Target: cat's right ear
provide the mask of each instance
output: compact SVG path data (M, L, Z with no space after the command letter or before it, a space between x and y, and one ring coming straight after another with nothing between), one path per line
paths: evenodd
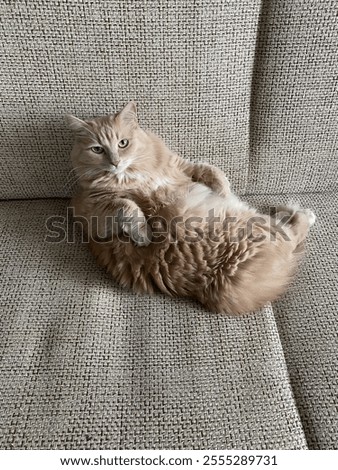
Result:
M88 124L80 119L68 113L65 117L66 122L71 130L77 135L81 134L88 133L89 129L88 128Z
M138 121L137 116L137 112L136 103L132 101L128 102L121 111L117 113L118 118L124 122L126 124L130 124L136 126L137 126Z

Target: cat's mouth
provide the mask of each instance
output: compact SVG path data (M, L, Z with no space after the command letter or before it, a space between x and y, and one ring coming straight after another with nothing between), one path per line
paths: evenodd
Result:
M116 175L121 175L129 168L133 161L133 159L126 159L128 160L123 160L118 163L117 166L111 165L110 168L111 173L115 174Z

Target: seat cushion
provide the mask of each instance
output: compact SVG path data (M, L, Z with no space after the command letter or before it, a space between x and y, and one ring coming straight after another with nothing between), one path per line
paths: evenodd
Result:
M318 218L310 232L307 245L307 255L293 284L281 300L273 304L273 308L282 344L293 391L309 447L313 449L338 449L338 305L337 290L338 268L337 256L338 220L337 214L338 198L336 194L330 193L324 194L315 193L309 194L286 196L253 196L246 199L256 206L261 206L267 202L273 204L293 202L312 209Z
M193 301L162 296L138 296L115 285L108 274L98 267L86 247L77 240L73 243L46 241L46 220L53 216L66 217L66 200L33 200L0 202L1 244L1 371L0 378L2 391L0 446L6 448L75 449L79 448L124 449L168 448L213 449L245 448L258 449L305 449L306 442L290 383L278 330L271 305L251 315L236 318L210 313ZM62 217L55 225L62 226Z

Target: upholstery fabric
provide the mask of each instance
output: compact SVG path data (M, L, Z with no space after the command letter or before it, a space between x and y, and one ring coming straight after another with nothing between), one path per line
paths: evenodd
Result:
M148 448L187 448L214 449L237 448L267 449L280 448L303 449L307 445L290 385L285 360L271 306L251 315L239 318L211 314L192 301L159 296L137 296L119 287L98 267L86 247L78 243L47 243L45 221L52 215L65 216L67 202L58 200L10 201L0 203L1 232L6 235L1 246L1 329L3 336L1 344L1 415L0 448L113 448L117 449Z
M336 0L309 0L305 2L298 0L263 0L257 43L252 85L250 150L250 158L247 193L273 194L295 192L326 191L337 190L338 158L338 47L337 4Z
M0 175L0 370L0 448L119 449L167 448L338 449L337 316L337 228L338 32L335 0L218 0L204 1L88 0L2 0L0 7L1 42ZM83 118L114 112L132 98L139 103L140 123L163 136L169 145L187 159L212 163L225 170L234 189L256 206L292 201L313 209L318 219L309 237L307 257L294 284L280 301L248 316L235 318L210 314L193 301L163 297L137 296L117 286L98 266L78 238L49 244L45 223L49 216L57 216L55 231L65 222L67 199L75 182L69 160L72 138L62 118L69 112Z
M181 2L175 0L145 1L40 0L35 2L5 0L2 4L1 20L4 37L1 53L2 61L1 86L4 104L0 116L2 140L0 159L3 165L0 177L0 198L63 197L70 194L71 181L69 156L71 147L71 133L67 131L63 116L69 112L83 118L114 112L131 99L140 103L140 123L160 134L170 146L186 158L218 164L229 174L236 190L245 190L249 158L249 132L251 81L260 4L259 0L227 1L222 0Z
M314 449L338 449L338 300L337 291L338 269L337 250L338 228L338 197L336 193L316 194L276 196L253 196L246 199L257 208L267 203L276 204L292 202L313 210L317 217L316 223L311 229L307 244L307 255L293 284L282 299L273 304L273 310L282 344L295 400L299 411L309 448Z

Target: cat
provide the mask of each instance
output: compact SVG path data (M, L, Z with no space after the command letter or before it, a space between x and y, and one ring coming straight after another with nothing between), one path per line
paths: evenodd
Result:
M107 269L118 283L137 292L152 294L159 291L174 296L193 297L213 312L233 314L249 313L278 298L291 282L304 251L304 240L316 217L311 210L290 206L279 206L274 215L260 214L232 192L227 178L221 170L208 164L187 161L169 149L159 137L139 126L135 102L129 102L119 113L84 121L68 114L67 120L76 140L71 155L73 165L78 177L80 189L72 202L75 220L81 223L89 239L89 245L99 264Z

